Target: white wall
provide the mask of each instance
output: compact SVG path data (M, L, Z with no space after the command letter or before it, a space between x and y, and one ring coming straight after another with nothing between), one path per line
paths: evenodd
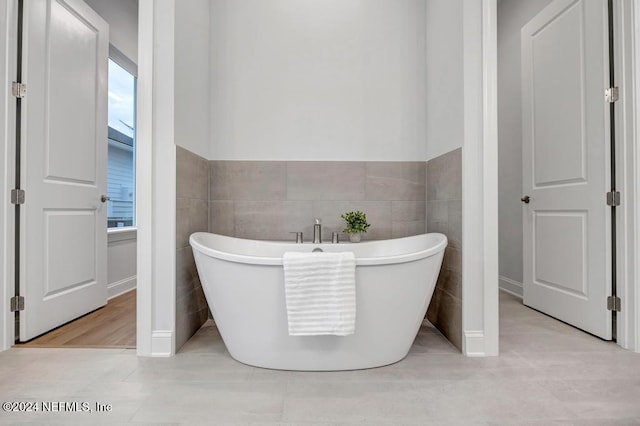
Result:
M211 159L228 160L424 160L426 151L425 106L425 0L269 0L212 0L211 5Z
M130 290L136 287L136 273L137 251L136 230L119 231L119 230L114 232L109 233L108 238L107 259L108 265L107 269L108 297L111 298Z
M499 155L499 248L501 287L522 295L522 214L521 198L522 194L522 136L521 113L521 73L520 68L521 54L520 31L523 26L550 2L550 0L503 0L498 5L498 121Z
M426 122L427 126L426 135L426 161L432 159L462 146L464 134L463 119L464 96L463 89L463 37L462 20L463 2L459 0L426 0L426 83L427 101Z
M209 125L210 115L210 50L209 46L210 0L176 0L175 33L175 143L205 158L210 158L210 129Z
M110 43L127 56L131 60L136 64L138 59L138 0L85 0L85 2L110 24Z

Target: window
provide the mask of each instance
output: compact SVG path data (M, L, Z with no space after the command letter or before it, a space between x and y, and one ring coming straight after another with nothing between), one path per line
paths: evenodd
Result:
M108 143L107 192L109 197L108 206L108 228L130 227L135 226L135 100L136 80L135 76L110 59L109 64L108 113Z

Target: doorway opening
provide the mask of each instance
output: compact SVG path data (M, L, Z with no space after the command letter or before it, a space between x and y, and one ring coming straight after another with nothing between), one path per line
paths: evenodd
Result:
M610 110L614 104L605 99L605 90L613 86L610 81L613 77L613 2L592 2L565 0L546 0L528 1L515 0L498 4L499 177L500 211L500 288L525 300L524 304L574 327L605 340L615 340L615 302L612 310L607 307L610 298L615 296L616 264L615 203L607 201L607 193L615 193L615 161L620 157L613 149L616 120Z
M109 42L109 25L102 15L110 16L109 6L100 1L101 14L82 1L64 5L54 2L45 7L18 0L17 44L18 70L30 90L17 99L16 135L16 188L23 186L28 194L25 201L16 204L16 301L16 343L26 346L67 347L109 347L132 348L136 347L136 281L135 174L136 64ZM138 2L131 1L135 11Z

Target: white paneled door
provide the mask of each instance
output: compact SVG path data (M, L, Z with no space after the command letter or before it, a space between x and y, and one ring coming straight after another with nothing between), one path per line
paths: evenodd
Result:
M604 339L612 338L611 314L607 309L607 296L611 294L610 229L610 208L605 204L609 183L609 107L605 100L605 90L608 86L608 47L607 2L595 0L555 0L522 29L523 175L523 196L524 248L523 280L525 304Z
M22 160L21 165L22 187L26 192L25 204L21 207L20 252L20 292L25 298L25 308L20 314L20 340L25 341L106 304L107 298L106 268L107 238L106 203L101 202L101 195L106 194L107 133L108 24L81 0L29 0L24 2L23 57L23 82L28 88L22 103Z

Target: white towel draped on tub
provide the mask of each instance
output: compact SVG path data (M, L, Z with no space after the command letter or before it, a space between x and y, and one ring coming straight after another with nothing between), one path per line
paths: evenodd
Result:
M288 327L289 335L301 336L306 335L336 335L343 336L353 334L355 330L356 301L355 296L355 257L353 252L329 253L309 253L285 252L283 258L286 303L288 318Z

